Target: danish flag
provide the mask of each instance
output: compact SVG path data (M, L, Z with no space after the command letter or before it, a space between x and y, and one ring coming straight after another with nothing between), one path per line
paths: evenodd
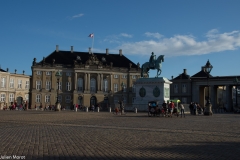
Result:
M94 34L92 33L87 37L93 38L94 36Z

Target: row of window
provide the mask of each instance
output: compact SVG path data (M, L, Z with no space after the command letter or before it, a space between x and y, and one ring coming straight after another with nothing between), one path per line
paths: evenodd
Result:
M46 75L50 75L53 73L50 71L46 71ZM36 71L37 75L41 75L42 73L42 71L37 71L37 73ZM71 72L66 72L66 76L71 76ZM138 77L136 75L132 75L132 79L136 79ZM125 79L127 78L127 75L122 75L122 78ZM119 75L114 75L114 78L119 78ZM61 73L62 73L62 72L61 71Z
M6 94L5 93L1 93L0 98L0 102L5 102L6 100ZM14 100L14 95L15 94L11 93L9 95L9 102L14 102L15 98ZM25 96L25 100L27 100L28 102L29 96L27 93Z
M41 103L42 101L42 96L39 94L37 94L36 97L36 103ZM71 96L70 95L66 95L65 98L65 103L70 103L71 101ZM50 103L50 95L45 95L45 101L46 103ZM58 97L58 100L61 104L62 100L62 96L60 94Z
M6 80L6 79L7 78L3 77L1 79L1 88L6 88L6 82L7 84ZM14 79L10 78L9 88L10 86L10 88L14 88ZM18 83L17 86L18 84L17 88L22 89L22 80L18 79ZM29 81L26 81L25 85L25 89L29 89Z
M187 85L186 84L182 84L182 93L186 93L187 91ZM179 89L178 84L174 84L174 93L178 93L179 91Z
M92 92L96 92L96 81L93 77L90 81L90 91ZM77 90L79 91L83 91L83 79L81 78L80 77L77 81ZM104 78L102 87L104 92L107 92L108 90L108 81L109 80L105 79ZM40 81L36 81L36 89L39 90L42 88L42 82ZM48 90L52 89L51 88L51 83L50 81L46 81L45 89ZM71 91L71 82L66 82L66 89L67 91ZM114 84L114 92L118 92L119 90L118 84ZM62 82L59 82L57 85L57 89L60 90L62 90ZM126 85L123 85L122 88L123 91L126 92ZM135 92L135 85L134 86L133 84L132 89L133 87L132 92L136 93Z

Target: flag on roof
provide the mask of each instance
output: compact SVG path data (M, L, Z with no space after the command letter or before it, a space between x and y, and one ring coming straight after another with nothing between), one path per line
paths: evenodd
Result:
M87 37L89 37L93 38L94 36L94 34L92 33Z

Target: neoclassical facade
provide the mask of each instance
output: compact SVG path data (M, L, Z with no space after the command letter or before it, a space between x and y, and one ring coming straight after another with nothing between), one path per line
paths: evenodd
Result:
M30 104L32 108L42 105L43 107L47 105L54 105L58 99L62 106L70 109L73 104L77 104L85 106L89 106L99 104L103 109L107 109L108 106L116 104L122 98L126 104L131 104L135 96L135 88L134 83L141 75L140 65L134 63L122 54L122 50L119 50L119 54L110 54L107 48L105 53L92 53L92 52L90 47L88 52L78 52L74 51L72 45L70 51L65 51L59 50L58 44L55 51L39 62L34 58L32 66L32 78L30 92L31 93L30 100ZM58 71L62 75L58 80L55 75Z
M0 89L0 108L2 111L3 107L4 106L8 106L15 102L19 105L24 103L27 101L29 101L29 96L30 80L30 76L24 74L24 70L22 74L17 74L17 70L15 70L15 73L12 73L8 72L8 68L6 71L2 69L0 69L0 82L1 80Z

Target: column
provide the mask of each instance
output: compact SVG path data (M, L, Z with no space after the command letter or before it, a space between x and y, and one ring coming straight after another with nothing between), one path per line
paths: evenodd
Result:
M88 73L88 82L87 80L88 86L88 91L90 91L90 73Z
M110 76L110 89L112 92L113 94L113 92L112 85L113 87L112 80L112 73Z
M88 91L87 90L87 73L85 73L84 78L84 92Z
M100 74L97 74L97 91L100 91L100 83L101 85L100 80Z
M74 83L75 87L75 92L77 89L77 72L75 72L75 85Z
M217 106L217 86L211 85L210 86L210 99L212 104L212 108L215 109Z
M100 90L103 91L103 74L101 74L101 81L100 86Z
M231 111L233 110L232 105L232 100L231 102L232 96L232 85L231 87L228 85L226 85L226 94L224 100L225 104L224 102L224 106L228 109L226 110Z

